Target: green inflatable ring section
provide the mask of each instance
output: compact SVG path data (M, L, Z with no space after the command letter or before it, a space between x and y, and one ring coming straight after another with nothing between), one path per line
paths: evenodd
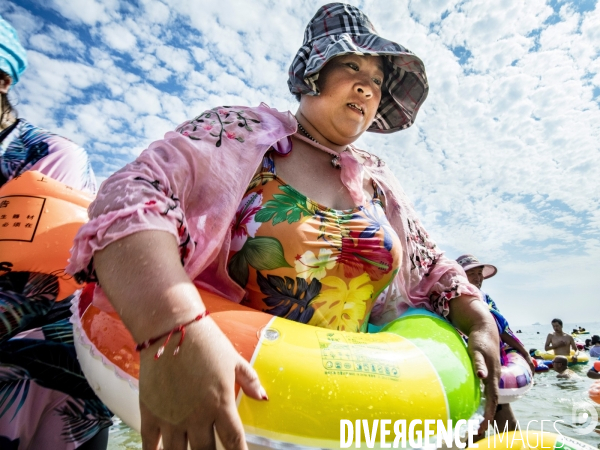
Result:
M424 309L411 308L399 318L382 327L370 326L368 332L387 332L396 334L409 340L425 354L436 370L444 388L446 394L449 411L449 417L455 424L457 420L471 418L478 408L481 402L480 381L476 376L464 341L451 324L434 313Z

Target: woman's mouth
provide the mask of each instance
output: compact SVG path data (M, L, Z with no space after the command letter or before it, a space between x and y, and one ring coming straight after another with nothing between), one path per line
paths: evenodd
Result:
M356 111L362 115L364 115L364 111L363 111L362 107L361 107L354 103L348 103L347 106Z

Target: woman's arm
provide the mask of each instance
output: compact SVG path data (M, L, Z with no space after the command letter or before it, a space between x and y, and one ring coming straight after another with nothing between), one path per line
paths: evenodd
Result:
M460 296L450 301L450 307L449 318L456 327L468 336L469 351L478 377L483 380L485 386L486 406L483 420L478 433L482 433L487 429L488 421L493 420L498 402L498 387L500 371L499 338L496 325L486 306L479 298L473 297Z
M514 338L513 336L506 332L503 332L501 336L502 341L509 345L511 347L517 350L523 357L528 364L533 374L535 374L535 366L532 360L531 356L524 347L521 342Z
M246 394L255 399L266 399L266 394L260 383L254 370L236 351L209 316L187 327L185 340L178 355L172 356L178 339L172 339L160 359L153 359L160 342L140 353L140 406L142 417L142 437L145 448L156 448L161 435L165 448L185 447L188 439L192 449L214 448L213 423L226 449L246 449L244 433L235 402L234 383L238 382ZM176 326L189 321L205 310L198 292L181 265L175 238L169 233L161 231L142 231L118 240L95 254L94 260L98 277L104 291L137 342L141 342L170 330Z

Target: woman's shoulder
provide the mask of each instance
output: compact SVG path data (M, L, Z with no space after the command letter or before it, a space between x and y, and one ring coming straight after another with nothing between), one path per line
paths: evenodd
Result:
M53 144L60 147L66 147L83 151L83 150L79 145L67 138L50 131L44 128L34 125L25 119L19 117L18 123L12 134L12 138L10 141L9 146L20 146L27 148L35 146L41 143Z
M196 132L208 131L212 134L218 134L220 138L225 137L243 142L243 135L247 132L267 131L272 132L279 132L290 134L296 131L296 121L290 111L280 111L262 103L258 107L244 106L218 106L204 111L179 125L175 131L193 139Z

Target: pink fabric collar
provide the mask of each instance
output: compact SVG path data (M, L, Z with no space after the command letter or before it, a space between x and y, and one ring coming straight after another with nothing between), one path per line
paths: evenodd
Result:
M349 146L345 151L341 152L340 157L341 168L340 173L340 179L350 194L355 206L365 206L365 197L363 187L364 172L363 167L359 162L355 156L352 147ZM277 153L284 156L289 154L292 151L293 145L290 135L274 144L274 148ZM294 137L308 143L308 144L329 154L335 154L334 151L310 139L297 131L294 135Z

